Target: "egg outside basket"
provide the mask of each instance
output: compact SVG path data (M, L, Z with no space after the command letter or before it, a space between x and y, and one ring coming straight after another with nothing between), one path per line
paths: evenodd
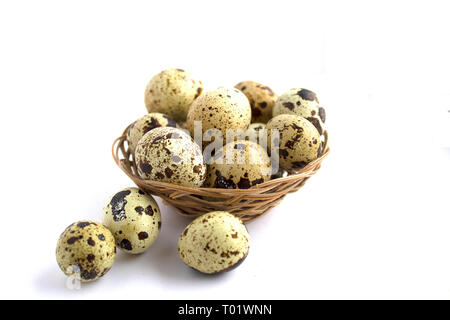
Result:
M328 140L328 134L325 130L321 156L295 174L265 182L248 189L192 188L158 181L144 180L138 176L136 167L126 141L127 128L121 137L117 138L113 143L112 150L114 161L137 186L150 194L156 195L163 199L165 204L168 204L176 208L179 214L193 218L212 211L227 211L247 222L259 217L280 203L287 194L295 192L301 188L309 178L315 174L320 168L323 160L329 153Z

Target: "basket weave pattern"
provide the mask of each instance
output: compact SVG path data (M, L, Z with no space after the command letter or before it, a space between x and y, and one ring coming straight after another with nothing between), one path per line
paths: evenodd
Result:
M307 165L297 173L283 178L274 179L257 185L249 189L192 188L168 183L141 179L138 175L136 167L126 143L126 129L122 136L115 140L112 147L112 153L115 162L136 185L150 194L156 195L163 199L164 203L173 206L182 215L194 218L211 211L227 211L239 217L245 222L255 219L280 203L287 194L298 191L311 176L319 170L322 162L329 152L327 131L324 132L325 139L320 157Z

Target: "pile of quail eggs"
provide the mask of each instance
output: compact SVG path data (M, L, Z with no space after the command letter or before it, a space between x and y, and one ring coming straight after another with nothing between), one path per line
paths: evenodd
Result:
M247 189L271 179L276 179L297 172L320 155L324 137L325 111L314 92L301 88L291 89L279 96L269 87L253 81L241 81L232 88L221 87L214 90L205 91L202 83L183 69L169 69L159 73L151 79L145 90L145 103L148 113L129 125L127 133L128 146L135 162L138 174L143 179L170 183L190 187ZM58 240L56 252L57 262L62 271L69 276L75 275L83 282L96 280L108 272L112 266L116 256L116 247L128 254L141 254L151 247L161 230L161 211L154 198L142 190L134 187L121 190L108 199L103 211L102 223L93 221L78 221L67 227ZM248 254L250 237L242 221L228 212L218 211L202 215L191 222L180 235L178 243L178 255L185 264L203 273L212 274L230 270L239 265ZM215 133L214 138L228 142L213 155L213 159L204 157L209 141L195 142L194 122L201 123L201 138L207 137L211 132ZM279 172L270 171L270 153L271 129L278 129L278 138ZM245 131L244 139L225 140L227 128ZM266 131L268 148L264 148L248 136ZM225 162L217 160L230 153L235 158L243 155L244 161Z

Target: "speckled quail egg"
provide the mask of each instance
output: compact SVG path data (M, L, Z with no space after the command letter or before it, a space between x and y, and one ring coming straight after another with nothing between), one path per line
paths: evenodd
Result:
M116 248L114 238L111 232L100 223L92 221L80 221L74 223L67 227L60 237L57 243L56 254L57 263L63 272L68 276L74 276L83 282L87 282L95 280L107 273L112 266L116 256Z
M145 92L145 102L148 112L158 112L166 114L176 121L184 121L190 107L193 102L203 91L203 86L202 82L197 80L189 73L181 69L169 69L161 72L154 76L147 85Z
M271 119L267 124L267 128L269 136L268 143L272 148L271 143L273 138L275 144L279 143L279 163L280 167L286 170L290 173L295 172L301 169L320 155L321 149L321 142L319 133L312 123L302 117L294 115L282 114ZM271 129L277 129L279 132L279 141L274 137L272 137Z
M281 114L292 114L304 117L314 125L321 136L324 130L324 124L326 119L325 110L319 102L316 94L310 90L299 88L295 88L289 90L281 95L278 99L274 107L273 112L274 117Z
M250 237L244 224L240 219L227 212L221 211L215 211L203 215L197 218L188 225L182 233L178 241L178 253L183 262L187 265L203 273L212 274L228 271L238 266L247 256L249 249L249 245Z
M103 224L113 233L117 246L125 252L133 254L138 254L147 250L154 242L158 236L161 225L161 215L158 205L152 196L137 188L131 187L122 190L113 195L109 200L103 210Z
M139 142L135 152L135 158L138 174L144 179L165 182L185 186L196 187L200 187L204 181L205 177L206 169L201 149L187 133L180 129L169 127L160 127L152 130L145 134Z
M159 113L150 113L140 118L130 125L127 134L127 140L129 145L130 151L134 154L136 146L145 133L157 127L177 127L177 123L171 118L166 115Z
M238 83L235 87L244 93L247 97L250 103L251 108L252 112L252 122L259 122L266 123L272 118L272 114L273 108L278 97L271 88L254 81L245 81Z
M269 180L271 173L271 163L266 151L258 144L252 141L241 140L231 142L219 149L213 159L212 163L208 165L206 179L204 185L206 187L233 189L246 189Z
M233 88L233 89L221 87L215 90L206 92L196 99L189 110L186 126L194 137L194 121L200 121L202 125L202 134L211 129L219 129L223 138L226 139L226 130L229 129L235 130L239 129L245 131L250 123L251 119L251 110L249 102L246 96L240 90ZM204 140L204 144L210 142Z

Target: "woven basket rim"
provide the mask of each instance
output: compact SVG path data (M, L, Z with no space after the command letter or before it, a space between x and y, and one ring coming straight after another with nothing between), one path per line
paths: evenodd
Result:
M160 187L177 191L182 195L187 193L192 194L202 195L202 193L208 194L213 193L217 194L236 195L247 195L252 194L256 189L259 192L265 192L263 189L271 190L273 186L282 183L287 183L296 181L300 178L309 177L313 175L312 170L317 166L328 156L330 149L328 145L328 132L324 130L324 140L321 155L316 159L309 163L295 174L291 174L286 177L277 178L258 184L247 189L229 189L219 188L191 187L183 186L165 182L143 179L129 171L122 162L127 160L129 163L129 159L120 159L119 154L121 150L124 155L128 152L124 145L127 136L128 126L121 136L115 139L112 145L112 156L117 166L137 184L147 185L151 184L155 187Z

